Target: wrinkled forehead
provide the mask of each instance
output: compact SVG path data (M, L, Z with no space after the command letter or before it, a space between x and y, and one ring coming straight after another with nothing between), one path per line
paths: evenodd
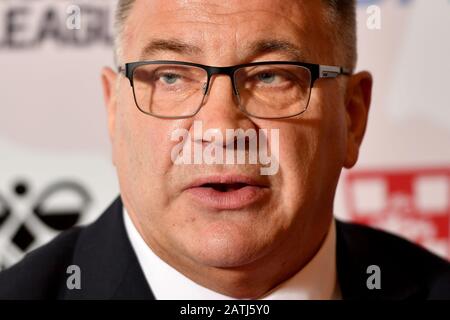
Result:
M131 61L162 58L166 59L183 57L198 61L217 65L231 63L246 62L267 54L276 55L285 59L316 62L327 58L322 56L326 51L326 45L329 41L328 31L324 24L324 8L321 1L313 0L240 0L214 0L186 1L136 0L127 20L123 37L124 47L123 54L125 60Z

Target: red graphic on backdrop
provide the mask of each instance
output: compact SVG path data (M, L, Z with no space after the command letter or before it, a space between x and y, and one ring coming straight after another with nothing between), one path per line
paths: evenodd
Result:
M383 170L349 171L344 180L344 189L347 206L351 220L360 223L386 230L404 237L450 260L450 234L449 230L450 218L450 167L438 168L406 170Z

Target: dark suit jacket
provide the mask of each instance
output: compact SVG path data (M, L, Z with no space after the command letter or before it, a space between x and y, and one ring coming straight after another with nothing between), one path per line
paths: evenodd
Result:
M30 253L18 264L0 273L0 299L154 299L153 295L126 234L122 213L122 203L119 196L96 222L86 227L77 227L63 233L48 244ZM434 255L396 236L363 226L337 221L337 270L340 287L344 299L450 299L450 264ZM68 290L66 282L70 274L66 273L68 265L78 265L81 270L81 289ZM368 277L367 270L368 265L378 265L381 271L381 289L368 289L366 283Z

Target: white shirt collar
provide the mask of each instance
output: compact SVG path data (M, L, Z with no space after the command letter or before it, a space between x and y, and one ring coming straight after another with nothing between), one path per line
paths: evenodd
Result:
M161 300L234 300L234 298L213 291L194 282L165 262L151 250L137 230L124 207L124 219L126 231L148 283L156 299ZM293 276L276 287L264 296L261 300L315 300L340 299L341 296L336 274L336 243L335 222L333 218L329 231L320 249L307 265Z

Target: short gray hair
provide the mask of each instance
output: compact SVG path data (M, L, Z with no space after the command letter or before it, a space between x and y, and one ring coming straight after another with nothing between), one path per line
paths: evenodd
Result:
M356 0L322 0L331 8L329 16L331 17L329 25L331 29L334 25L334 38L337 43L334 44L337 46L342 45L343 50L341 52L343 56L339 57L346 65L348 67L353 69L356 65L357 57L356 10Z
M356 8L355 0L321 0L325 3L332 9L326 20L332 28L334 25L335 33L334 38L337 46L342 45L344 50L341 50L343 56L338 58L343 60L347 67L354 68L357 59L356 38ZM114 28L115 38L115 56L116 62L122 60L123 52L122 40L124 32L126 20L133 5L136 0L118 0L117 8L116 10Z
M123 46L122 44L123 40L123 36L125 28L125 23L128 17L133 5L136 0L118 0L117 6L115 14L114 25L114 41L115 59L116 63L120 63L123 56Z

